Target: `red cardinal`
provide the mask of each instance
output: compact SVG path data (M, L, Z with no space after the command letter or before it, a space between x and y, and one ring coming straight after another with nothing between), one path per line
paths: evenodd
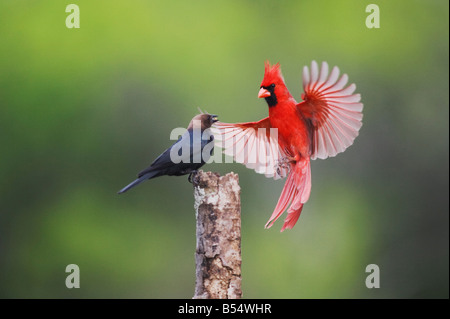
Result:
M288 176L286 183L273 213L265 227L270 228L286 209L288 213L281 230L290 229L296 224L303 207L310 195L311 185L311 174L310 159L331 157L343 151L353 143L362 124L362 113L363 105L360 101L360 94L353 94L356 87L353 83L345 88L349 77L345 74L339 78L339 69L335 66L329 75L328 63L323 62L320 71L317 62L311 62L311 73L306 65L303 70L303 84L304 92L301 97L303 101L299 103L293 98L286 86L278 64L272 66L266 61L264 77L257 97L265 99L269 107L269 116L257 122L231 124L216 122L214 130L219 146L224 148L224 153L233 156L237 162L242 163L260 173L276 179Z

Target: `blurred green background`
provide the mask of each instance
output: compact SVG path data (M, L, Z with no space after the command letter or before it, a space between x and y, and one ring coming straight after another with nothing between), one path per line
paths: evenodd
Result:
M128 183L173 141L168 140L172 128L186 126L199 107L220 116L223 122L256 121L268 115L266 102L256 99L266 60L280 62L289 90L299 101L301 92L301 69L313 59L337 65L356 83L364 105L364 124L353 146L335 158L312 162L312 193L295 228L280 234L281 219L269 231L263 228L275 205L285 182L268 179L238 164L210 164L204 170L239 173L242 190L242 274L244 298L449 298L449 1L88 1L73 1L80 6L80 30L65 27L67 1L0 1L0 125L2 152L0 158L0 298L191 298L195 290L195 222L192 186L185 177L164 177L152 180L119 197L116 192ZM67 289L65 267L73 262L81 268L81 289ZM372 2L380 6L380 29L367 29L365 7ZM366 265L377 264L381 271L381 288L366 289Z

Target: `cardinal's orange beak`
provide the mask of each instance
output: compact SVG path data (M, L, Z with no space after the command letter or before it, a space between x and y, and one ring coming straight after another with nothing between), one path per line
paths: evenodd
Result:
M270 96L272 94L269 91L262 87L261 88L258 94L258 98L265 98Z

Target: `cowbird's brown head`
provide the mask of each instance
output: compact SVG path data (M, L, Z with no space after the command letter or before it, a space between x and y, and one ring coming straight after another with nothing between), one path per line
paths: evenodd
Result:
M211 127L213 123L217 122L218 121L218 117L219 116L206 113L202 113L195 116L191 121L188 127L188 129L192 129L194 128L194 121L198 121L195 125L198 127L199 122L200 123L202 131Z

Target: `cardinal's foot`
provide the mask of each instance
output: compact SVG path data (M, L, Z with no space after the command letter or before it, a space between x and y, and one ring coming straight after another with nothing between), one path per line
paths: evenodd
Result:
M275 168L279 176L283 175L282 172L283 171L287 171L287 172L286 176L290 171L291 167L290 163L294 163L298 160L297 159L296 157L289 156L285 156L278 160L275 165Z

